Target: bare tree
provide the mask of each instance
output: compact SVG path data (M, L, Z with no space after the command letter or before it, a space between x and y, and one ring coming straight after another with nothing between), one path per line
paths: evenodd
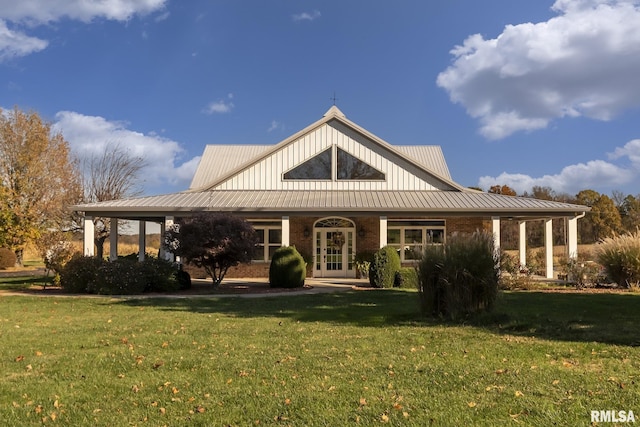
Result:
M47 230L69 228L69 220L67 207L81 200L80 174L77 164L71 156L69 144L60 133L52 133L51 124L42 120L36 112L23 112L16 107L10 111L0 111L0 214L0 244L8 247L15 251L18 265L22 265L25 245L35 240Z
M103 202L128 197L134 197L140 195L142 191L138 178L141 171L147 164L142 157L132 155L129 150L117 143L109 143L101 153L95 154L84 160L84 174L83 183L85 203ZM95 231L94 240L96 247L96 256L101 259L104 255L104 243L109 236L113 227L110 218L97 217L93 219Z

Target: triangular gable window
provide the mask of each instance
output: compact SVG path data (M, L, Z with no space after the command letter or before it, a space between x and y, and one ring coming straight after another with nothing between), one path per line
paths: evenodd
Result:
M313 157L284 174L284 179L295 180L303 180L307 179L312 180L332 180L332 149L330 148Z
M337 180L385 180L385 174L343 150L337 147Z

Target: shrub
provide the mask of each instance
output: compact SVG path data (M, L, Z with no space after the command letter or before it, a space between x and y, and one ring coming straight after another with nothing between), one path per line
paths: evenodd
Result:
M145 284L144 292L168 292L181 289L176 277L177 269L176 265L170 261L154 257L145 257L144 262L132 261L128 261L136 264Z
M604 268L608 277L620 286L626 288L630 288L636 286L640 283L640 229L635 232L602 240L596 247L595 251L597 260Z
M69 260L61 270L60 275L60 285L64 291L72 293L91 293L92 285L96 278L100 267L107 262L95 257L90 257L84 256L78 253Z
M493 234L485 232L478 232L471 235L453 234L444 245L433 245L427 247L419 266L419 295L423 312L452 319L484 310L490 310L494 305L498 289L499 267L494 251Z
M401 279L399 287L406 289L418 289L419 286L418 281L418 273L416 268L410 267L401 267L398 273L400 275Z
M190 289L192 285L191 278L190 274L183 270L182 264L180 264L177 271L175 273L175 277L178 285L179 290L185 290Z
M11 250L7 248L0 248L0 269L6 269L15 266L17 259L15 253Z
M385 246L377 251L373 256L369 271L369 279L371 286L378 288L390 288L394 286L396 273L400 270L401 265L399 256L395 248L389 246Z
M269 280L271 288L294 288L303 286L306 274L306 264L303 258L294 246L285 246L277 249L273 255L269 270Z
M139 294L145 291L147 284L145 269L141 263L132 262L127 260L118 260L110 262L105 262L99 266L96 276L93 281L89 283L88 289L89 293L93 293L105 295L124 295Z

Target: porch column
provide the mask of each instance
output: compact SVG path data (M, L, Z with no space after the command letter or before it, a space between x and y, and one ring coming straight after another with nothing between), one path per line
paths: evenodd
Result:
M491 218L492 226L492 231L494 238L494 249L495 253L499 256L500 252L501 237L500 230L500 217L493 217Z
M109 261L113 261L117 260L118 236L118 218L110 218L110 234L109 236L110 246Z
M83 229L84 233L83 241L83 251L84 255L92 257L95 255L94 246L94 225L92 216L84 216L84 225Z
M146 240L146 221L140 219L139 224L139 247L138 260L141 262L145 260Z
M566 223L567 235L567 255L568 259L576 259L578 254L577 223L579 217L572 218L565 218Z
M290 223L289 216L283 216L282 219L282 246L290 246Z
M379 223L380 221L380 248L381 248L387 245L387 217L385 216L380 216Z
M551 279L553 278L553 252L552 219L546 219L544 225L545 256L546 278Z
M166 250L163 244L164 240L164 236L167 229L173 225L174 220L174 216L167 216L164 221L160 222L160 241L159 258L174 262L175 260L174 254L171 252Z
M521 267L525 267L527 263L526 258L526 221L519 221L519 263Z

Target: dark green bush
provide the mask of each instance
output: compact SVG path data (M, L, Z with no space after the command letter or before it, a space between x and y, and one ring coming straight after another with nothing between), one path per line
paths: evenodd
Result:
M285 246L279 248L274 252L270 266L269 273L269 277L270 287L275 288L294 288L303 286L306 274L306 264L303 258L294 246Z
M145 258L144 262L139 262L133 258L124 257L112 262L105 261L95 257L86 257L76 254L64 267L60 275L60 284L65 291L76 293L91 293L112 295L137 294L145 292L169 292L190 287L190 278L186 272L180 275L178 269L169 261L152 257Z
M395 282L396 272L400 271L401 265L400 259L396 249L389 246L385 246L377 251L373 256L373 260L371 262L369 272L369 279L371 286L378 288L389 288L393 287Z
M499 268L498 261L495 255L493 234L485 232L478 232L471 235L456 234L449 237L444 245L431 245L426 248L419 266L419 296L423 313L454 319L481 311L491 309L495 302L498 290Z
M177 271L175 273L175 277L178 284L179 291L180 290L185 290L190 289L192 285L191 278L190 274L182 269L182 264L180 264Z
M146 257L143 262L128 261L136 264L142 275L142 279L145 284L144 292L170 292L180 289L176 274L178 270L174 263L170 261L154 257Z
M147 286L147 282L144 268L141 263L133 262L126 259L103 263L98 269L96 276L93 281L89 284L88 289L89 293L94 293L104 295L125 295L140 294L144 292Z
M88 257L81 254L75 254L65 265L61 270L60 275L60 285L64 291L72 293L91 293L91 287L98 274L100 267L107 262L95 257Z
M15 253L11 250L7 248L0 248L0 269L6 269L15 266L17 259Z
M418 289L418 274L416 268L410 267L402 267L399 272L401 279L401 283L399 287L406 289Z

